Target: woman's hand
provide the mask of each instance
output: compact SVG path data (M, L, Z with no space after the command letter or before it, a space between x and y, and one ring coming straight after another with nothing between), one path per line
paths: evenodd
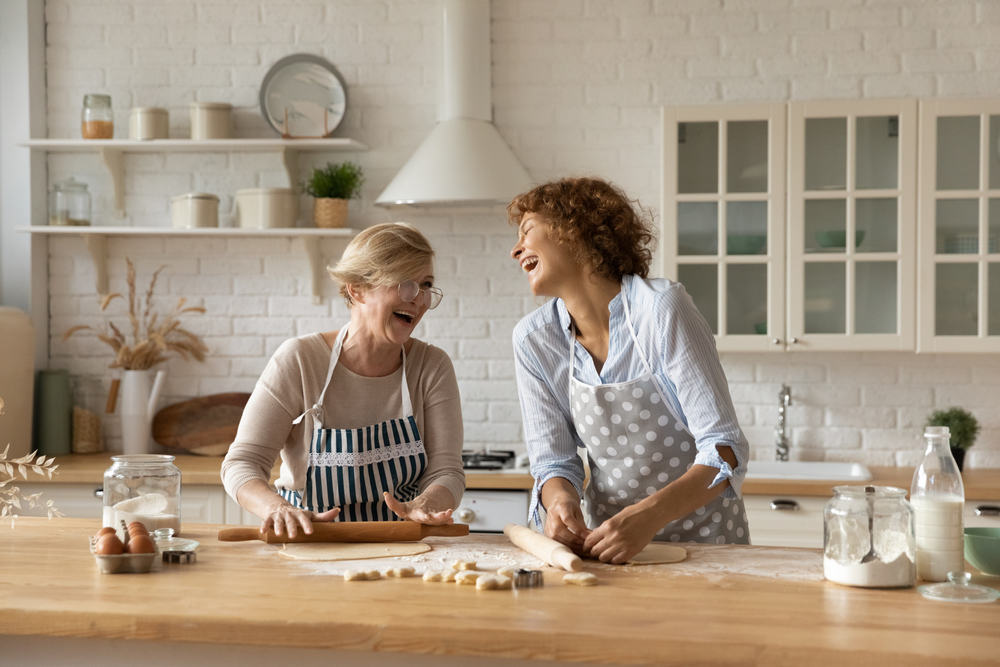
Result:
M286 533L289 538L297 537L300 529L306 534L313 533L312 522L328 522L333 520L340 514L340 509L336 508L320 513L310 511L295 507L282 499L281 503L273 506L263 519L260 530L262 534L273 528L274 534L280 536Z
M439 509L442 505L441 498L435 498L438 494L431 491L432 487L411 501L401 502L388 492L383 492L383 496L388 507L398 516L402 519L430 525L450 524L454 522L451 508ZM450 493L445 491L450 498Z
M652 511L640 509L633 504L607 520L591 532L584 542L583 550L586 555L604 562L617 564L626 563L650 543L657 532L662 527Z
M577 553L583 553L585 539L590 533L584 519L579 501L575 497L556 500L546 508L546 516L544 530L545 535L567 546Z

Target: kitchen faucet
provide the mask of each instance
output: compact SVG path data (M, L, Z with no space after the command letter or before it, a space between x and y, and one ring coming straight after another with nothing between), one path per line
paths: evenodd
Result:
M777 461L787 461L789 454L789 446L786 431L786 410L788 406L792 404L791 397L791 391L788 385L782 384L781 388L778 395L779 402L777 422L775 428L775 433L776 439L775 444L776 448L775 455Z

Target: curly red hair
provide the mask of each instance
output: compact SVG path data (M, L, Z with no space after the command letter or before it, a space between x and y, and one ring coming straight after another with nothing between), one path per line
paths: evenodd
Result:
M517 227L528 212L539 215L551 226L555 239L570 248L576 260L590 266L596 274L619 282L627 273L647 278L652 257L651 247L655 238L648 213L640 209L637 202L633 204L621 189L603 180L594 178L565 178L540 185L515 197L507 207L509 223Z

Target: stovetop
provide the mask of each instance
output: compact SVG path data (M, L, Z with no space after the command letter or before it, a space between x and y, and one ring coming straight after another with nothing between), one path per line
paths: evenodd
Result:
M515 461L515 452L511 450L494 450L484 451L462 450L463 469L491 470L497 470L514 467Z

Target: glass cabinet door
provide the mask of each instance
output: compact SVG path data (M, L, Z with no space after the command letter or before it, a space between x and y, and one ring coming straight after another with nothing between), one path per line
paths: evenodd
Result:
M920 162L921 221L919 289L921 309L918 337L918 351L941 352L1000 351L1000 185L1000 100L971 100L931 100L921 103Z
M790 106L789 139L790 145L788 238L789 284L789 349L833 350L854 349L913 349L914 323L913 261L915 254L916 106L914 101L856 101L795 103Z
M730 105L663 109L664 182L663 187L661 249L665 277L681 282L717 337L719 350L754 350L781 349L784 336L784 276L785 105Z

